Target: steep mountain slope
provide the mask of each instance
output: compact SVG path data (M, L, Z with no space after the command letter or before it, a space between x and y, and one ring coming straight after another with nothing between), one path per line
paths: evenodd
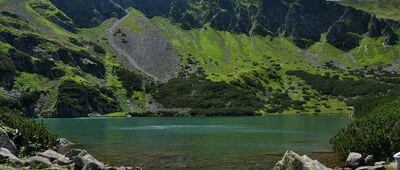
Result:
M138 0L103 0L99 1L79 0L62 1L54 0L39 0L17 1L5 0L0 2L0 22L2 26L0 34L0 60L6 63L1 68L0 85L5 89L0 91L1 105L19 109L29 116L77 117L118 112L130 112L134 115L259 115L282 114L351 113L372 100L377 101L381 97L397 95L400 47L398 38L400 22L389 19L380 19L371 14L335 3L318 0L309 1L279 0L228 1L194 0L187 1L167 0L144 1Z
M131 6L141 11L148 17L161 16L170 18L172 22L181 24L182 28L186 29L199 28L209 23L212 28L237 33L244 33L248 35L274 36L283 35L291 38L296 45L302 48L306 48L310 46L314 43L320 41L321 33L327 32L327 42L342 50L348 51L358 46L362 34L368 33L369 37L378 37L382 35L389 37L393 36L394 41L386 40L389 45L394 45L398 39L398 36L392 32L392 27L400 25L390 20L378 20L373 16L365 12L342 6L336 3L323 0L300 1L288 0L265 0L243 1L229 1L225 0L211 1L204 1L194 0L186 1L172 0L168 1L162 0L148 1L134 0L130 1L122 0L115 0L116 3Z
M370 12L376 15L381 18L393 19L394 20L400 21L400 1L398 0L365 0L361 1L355 0L344 0L340 2L340 3L344 5L351 6L355 8Z

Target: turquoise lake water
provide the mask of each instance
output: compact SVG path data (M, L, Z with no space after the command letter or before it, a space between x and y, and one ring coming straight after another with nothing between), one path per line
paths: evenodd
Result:
M43 121L49 126L50 130L58 135L80 144L73 147L86 149L98 159L112 165L139 166L149 169L271 169L286 150L292 150L303 153L312 153L319 150L330 150L329 140L337 131L348 123L349 119L347 115L329 115L327 116L282 116L260 117L204 117L186 118L182 117L176 118L96 118L74 119L44 119Z

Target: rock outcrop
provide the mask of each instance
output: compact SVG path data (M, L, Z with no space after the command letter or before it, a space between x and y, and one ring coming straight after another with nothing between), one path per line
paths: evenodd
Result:
M65 48L62 48L58 50L54 56L58 57L57 58L65 63L75 67L80 67L82 70L95 76L98 78L103 79L105 78L105 68L104 64L97 59L93 57L88 53L84 51L77 51Z
M18 154L18 150L15 144L14 143L9 137L6 130L0 127L0 148L5 148L11 152L11 153L15 155L16 154Z
M305 155L301 156L297 154L292 151L287 151L283 157L282 160L277 163L273 169L274 170L330 170L332 169L328 168L327 167L316 160L313 160Z
M105 163L100 162L91 155L85 150L77 149L73 149L66 153L68 154L63 155L52 150L48 150L37 155L32 157L23 159L23 161L10 152L7 148L0 148L0 170L6 170L25 169L35 169L58 170L113 170L142 170L138 166L137 168L125 167L119 167L105 166ZM1 164L11 165L12 167L5 166Z
M88 153L86 152L88 151L82 150L74 159L74 163L75 163L74 167L77 169L88 170L100 170L104 169L104 164L95 159L93 156Z

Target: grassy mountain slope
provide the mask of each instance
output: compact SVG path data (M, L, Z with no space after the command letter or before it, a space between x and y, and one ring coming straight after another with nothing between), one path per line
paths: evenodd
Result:
M361 1L353 0L346 0L339 2L342 4L350 6L376 14L378 17L396 20L400 20L400 1L398 0L365 0Z
M12 92L2 91L3 98L2 99L4 105L13 101L17 103L11 107L22 109L29 116L56 116L63 117L66 115L59 115L67 112L75 116L84 116L89 113L96 114L103 114L115 112L123 110L128 110L126 105L126 91L122 90L122 86L115 72L116 68L122 67L121 61L112 56L112 50L106 48L107 53L95 51L96 47L102 49L96 43L101 44L105 42L94 42L102 37L90 37L95 33L102 33L108 26L106 21L103 28L101 26L91 29L81 29L77 35L74 30L68 30L60 26L57 21L50 19L55 15L60 14L66 17L61 11L54 7L50 1L44 0L31 0L29 1L4 1L1 6L1 10L11 11L17 13L11 13L11 18L8 13L4 13L0 16L2 27L2 37L1 48L3 52L8 53L7 57L12 59L14 64L21 63L21 68L17 67L14 76L15 81ZM88 99L79 98L80 93L75 97L73 91L78 91L81 89L93 89L87 93ZM46 74L46 70L42 70L45 66L52 70L58 70L61 74L56 77L50 77ZM5 35L11 35L27 39L19 43L14 43L13 40ZM15 52L11 54L10 51L15 51L24 58L18 60ZM24 102L24 94L31 96L29 97L30 102ZM31 66L25 64L27 63L36 69L32 70L23 69ZM28 48L35 48L39 50L32 50ZM23 46L31 46L26 49ZM10 95L15 92L17 95ZM29 18L29 26L27 21ZM83 107L75 107L81 105Z
M10 107L22 108L32 116L53 116L62 117L98 114L124 115L128 112L133 112L137 115L145 115L147 111L163 111L162 115L175 115L171 112L180 112L184 115L224 115L228 114L243 115L353 113L353 104L369 95L380 96L393 89L398 82L394 75L399 68L398 57L400 45L390 45L383 43L387 38L383 36L372 38L366 33L360 35L360 45L345 52L328 42L328 32L322 32L318 41L307 48L300 48L291 35L252 35L218 28L211 22L204 22L204 26L188 29L184 28L181 22L174 21L169 16L155 15L151 18L138 9L128 8L129 17L120 22L115 32L109 32L117 19L102 18L90 24L90 28L78 28L74 11L58 9L50 0L38 0L20 1L2 0L0 10L5 10L17 14L21 19L11 17L3 13L0 18L2 29L0 48L6 55L5 60L11 59L16 67L13 75L5 78L3 87L12 88L22 95L12 96L12 92L2 90L2 102ZM169 42L179 55L180 74L169 82L160 84L128 65L125 58L116 53L110 44L110 35L128 44L132 42L126 40L129 35L143 36L155 32L161 35ZM14 43L7 34L19 37L28 37L36 42L26 41L29 48ZM16 56L37 68L49 68L44 71L40 69L28 70ZM377 92L366 87L370 84L383 89ZM251 6L251 3L243 3L238 1L240 8ZM201 12L202 3L197 5L196 9L195 13ZM10 77L14 78L12 85L8 84ZM393 27L394 32L399 33L398 27ZM88 18L78 18L84 20L94 17L89 14ZM84 93L87 97L79 97ZM29 25L24 20L29 20Z

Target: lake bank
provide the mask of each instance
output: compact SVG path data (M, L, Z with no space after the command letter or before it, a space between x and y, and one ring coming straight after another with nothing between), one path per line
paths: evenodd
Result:
M258 169L267 166L272 168L275 163L281 159L286 150L292 150L312 156L314 151L330 150L332 146L327 142L336 132L340 128L344 127L349 121L348 115L330 115L328 116L283 116L261 117L195 117L189 118L185 117L171 118L92 118L70 119L44 119L50 130L58 135L69 139L80 144L76 146L87 150L100 160L111 165L138 166L151 169L165 168L170 169L211 169L209 167L231 169L253 168ZM325 154L316 154L327 157L332 157Z

